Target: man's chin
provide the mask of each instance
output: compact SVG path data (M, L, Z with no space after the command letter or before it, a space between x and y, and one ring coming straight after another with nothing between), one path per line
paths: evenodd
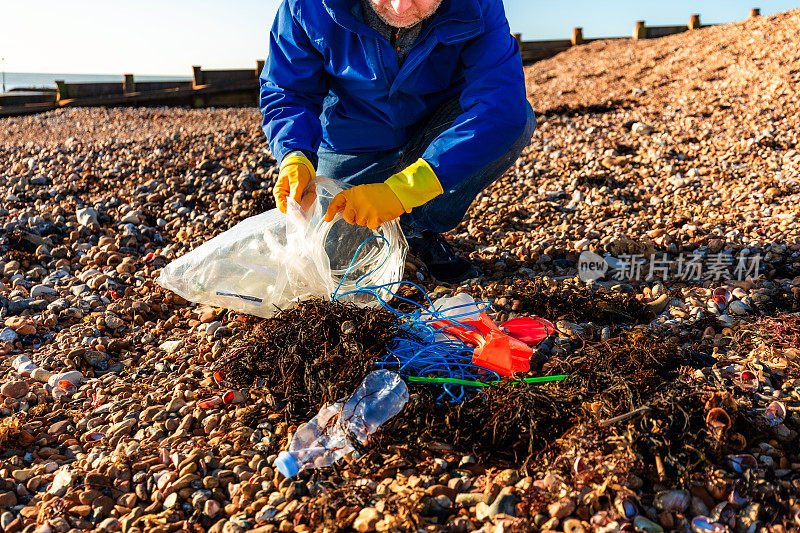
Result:
M408 28L414 26L422 20L420 17L414 17L401 19L391 18L382 15L381 18L388 24L393 27L400 28Z
M375 9L375 4L371 3L374 10L383 21L389 25L396 28L409 28L419 23L434 14L438 9L441 4L442 0L438 0L430 9L429 12L420 13L418 10L414 16L404 17L396 17L390 12L382 12L381 10Z

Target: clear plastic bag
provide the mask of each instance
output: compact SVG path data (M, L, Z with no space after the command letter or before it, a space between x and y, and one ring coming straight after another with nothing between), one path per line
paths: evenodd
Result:
M397 220L383 224L376 230L349 224L338 215L330 224L324 221L325 210L335 194L347 187L344 183L321 177L315 179L316 198L306 211L289 198L286 216L276 209L248 218L164 267L158 279L160 285L193 302L222 307L262 317L270 317L279 309L287 308L293 301L315 297L330 299L335 290L342 300L364 305L377 305L378 301L367 293L345 294L357 288L356 283L360 286L374 286L394 283L402 279L407 243ZM380 296L389 301L391 292L383 290Z

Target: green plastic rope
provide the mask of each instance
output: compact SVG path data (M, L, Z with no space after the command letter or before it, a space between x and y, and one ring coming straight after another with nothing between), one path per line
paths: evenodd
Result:
M487 383L483 382L458 379L454 378L424 377L417 377L409 376L407 379L412 382L437 383L446 383L463 385L481 387L493 386L502 382L500 381L495 381ZM540 383L558 381L566 379L568 375L554 375L547 376L524 378L521 382L528 383ZM519 380L509 384L520 384Z

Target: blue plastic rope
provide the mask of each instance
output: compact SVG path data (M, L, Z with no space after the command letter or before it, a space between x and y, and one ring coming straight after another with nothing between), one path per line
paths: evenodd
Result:
M383 308L397 316L401 324L401 332L389 346L387 356L376 364L377 367L392 370L404 376L427 377L444 377L475 381L494 381L500 379L500 374L472 363L473 348L448 332L448 328L461 327L481 333L475 326L461 323L458 319L474 314L474 310L445 317L445 312L473 306L470 304L462 304L444 309L434 310L432 301L423 288L409 280L377 285L361 285L362 281L384 265L391 254L390 244L384 236L373 235L360 244L332 295L332 299L336 300L351 294L368 294L374 297ZM359 277L354 284L356 288L339 294L341 287L354 265L356 259L363 246L373 239L379 239L387 245L388 254L377 267ZM477 389L463 384L442 383L431 386L439 386L444 390L438 399L456 402L464 400L467 396L466 388ZM396 294L390 289L407 285L420 291L428 305L424 306ZM401 301L417 307L411 313L404 313L391 306L381 295L382 291ZM475 302L479 313L491 307L491 302ZM443 320L449 322L443 326L433 326L434 322Z

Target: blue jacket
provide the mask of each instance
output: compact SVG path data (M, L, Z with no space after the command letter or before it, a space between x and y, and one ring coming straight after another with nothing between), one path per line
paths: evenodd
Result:
M264 119L262 124L275 159L280 162L287 153L297 150L314 155L320 146L336 152L367 152L398 148L408 141L421 121L447 100L458 95L463 112L446 131L433 140L422 157L431 165L445 190L504 154L521 135L526 124L526 95L519 48L511 34L501 0L444 0L435 14L425 21L419 37L400 68L390 42L364 22L360 0L283 0L272 27L267 59L261 75L260 106Z

